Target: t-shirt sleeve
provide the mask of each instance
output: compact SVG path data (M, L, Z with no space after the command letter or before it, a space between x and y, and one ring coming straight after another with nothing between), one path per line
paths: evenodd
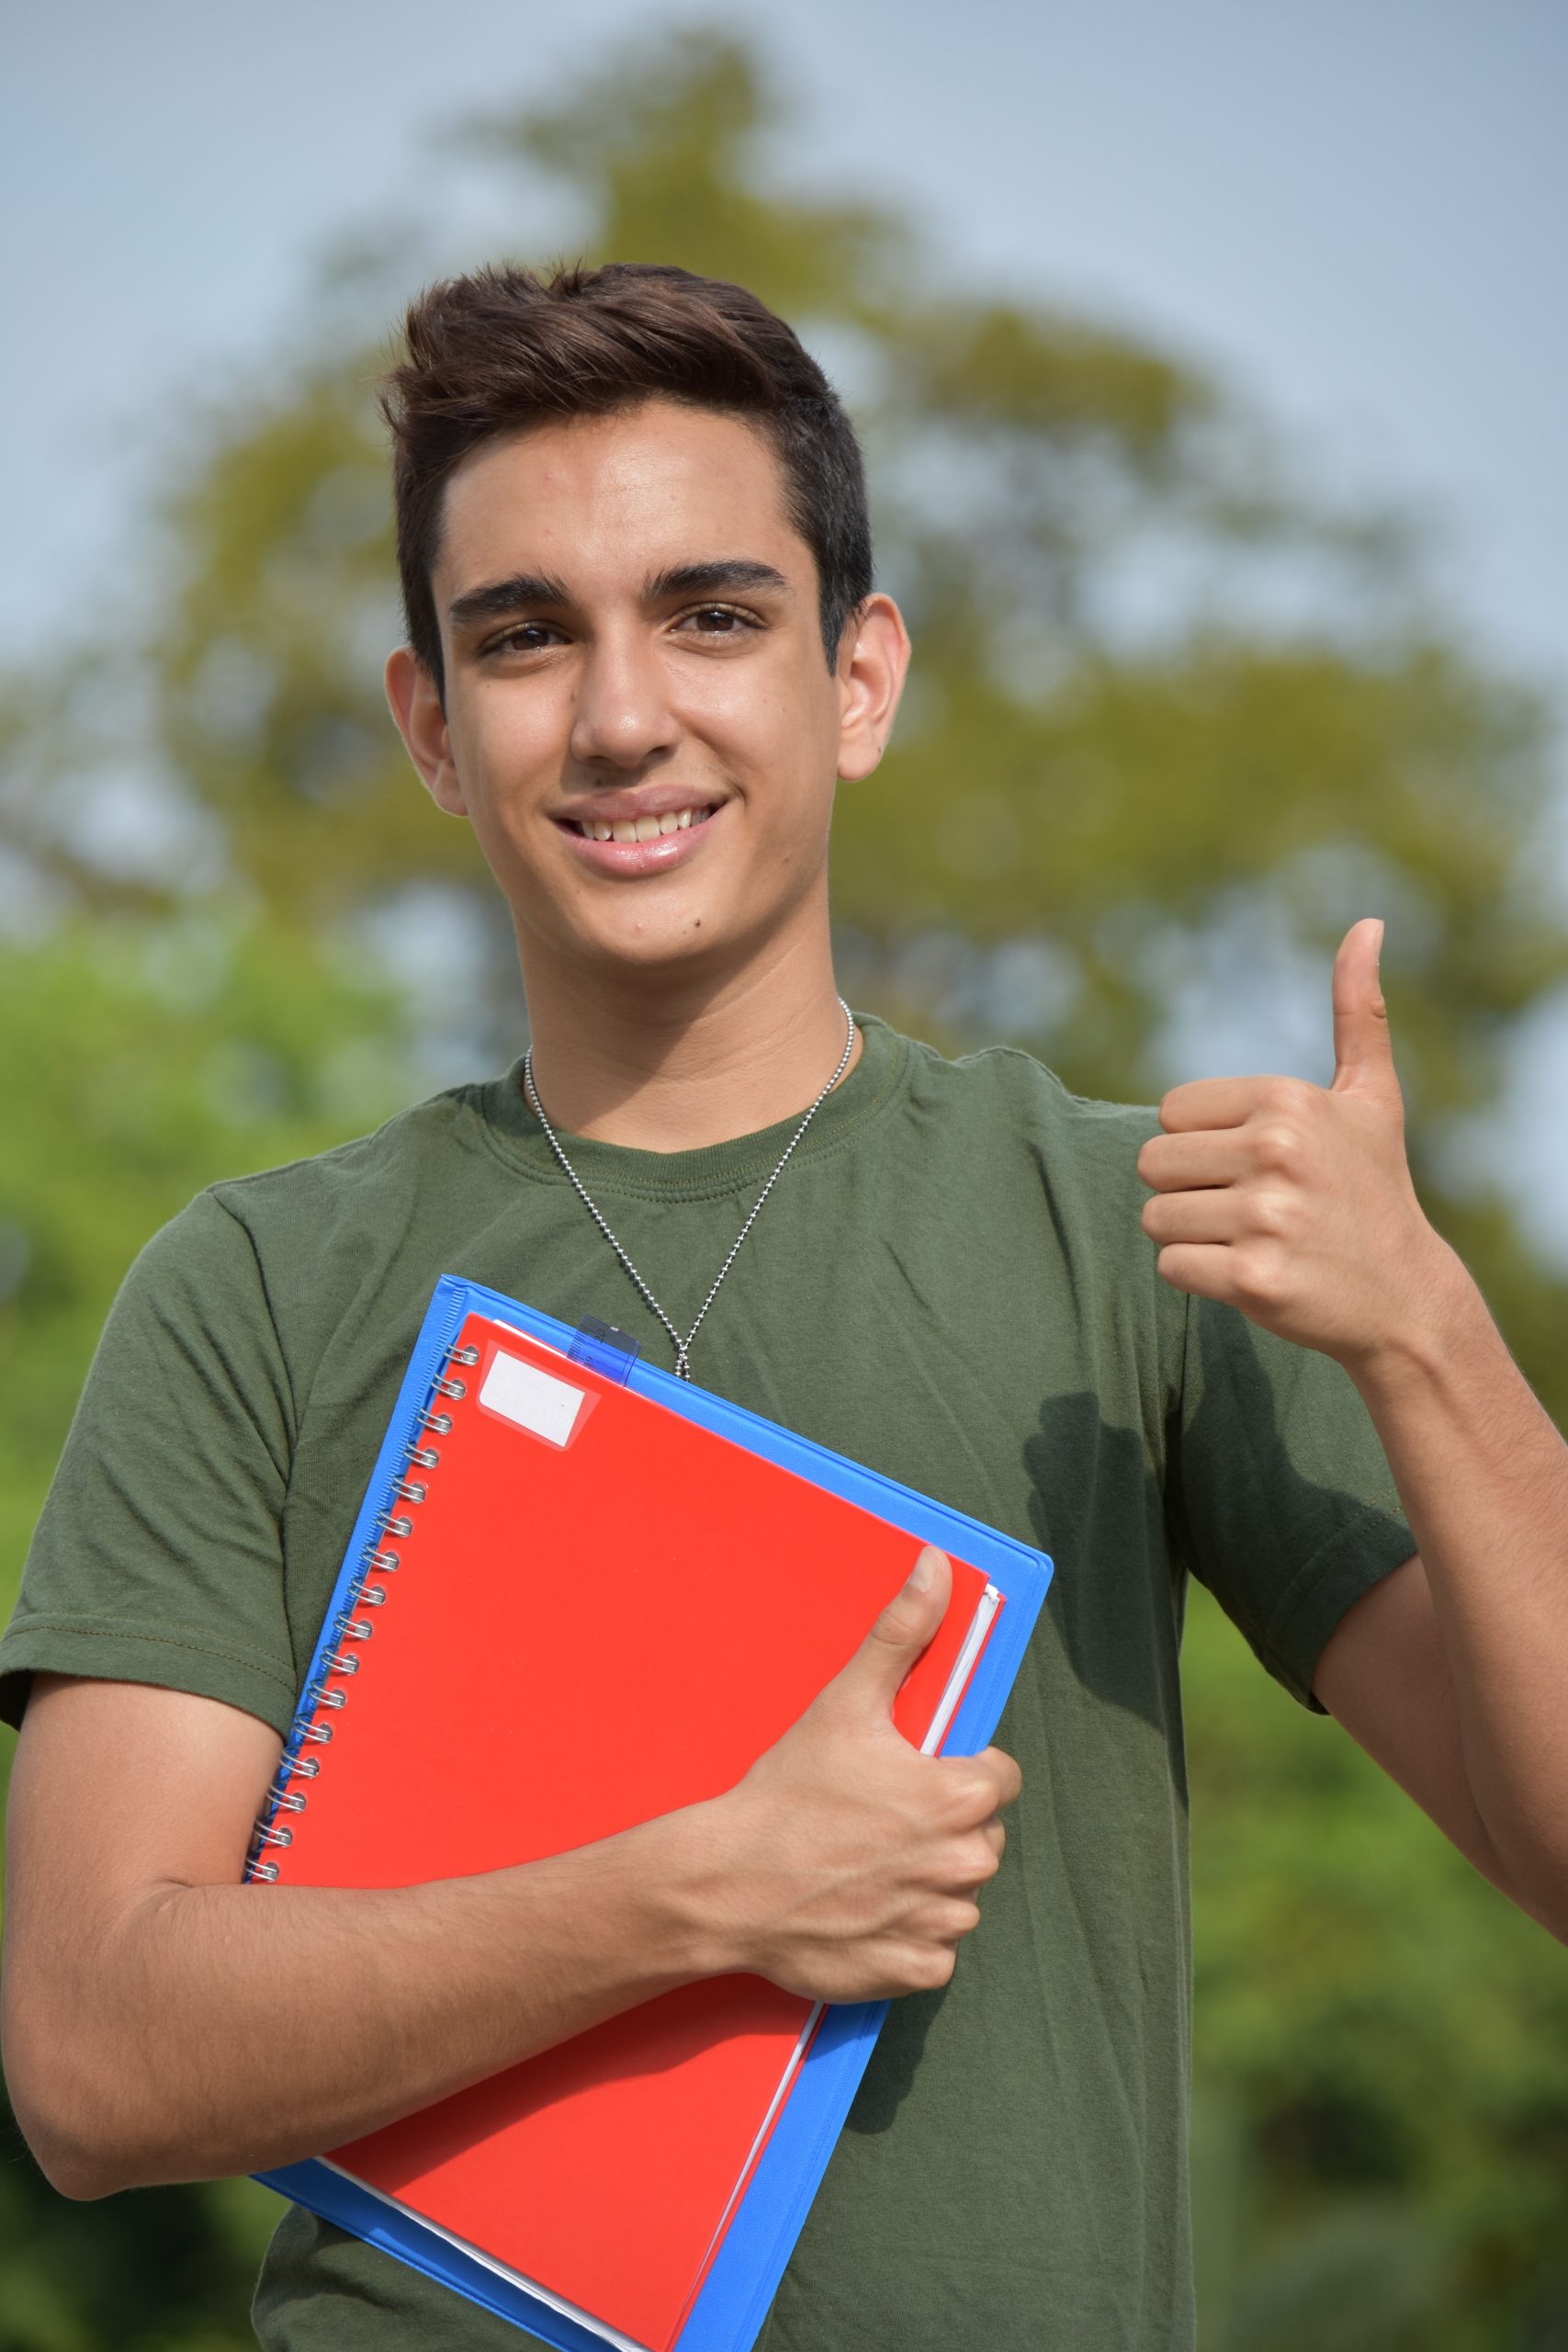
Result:
M1303 1703L1321 1713L1310 1687L1323 1647L1353 1602L1416 1550L1371 1420L1350 1378L1331 1358L1269 1335L1230 1306L1189 1299L1180 1398L1168 1477L1167 1501L1174 1539L1186 1562L1240 1629L1265 1667Z
M223 1701L288 1731L297 1690L284 1598L281 1522L294 1431L293 1401L253 1243L247 1230L209 1193L199 1197L146 1246L130 1270L103 1331L26 1564L18 1603L0 1645L0 1719L18 1724L34 1671L149 1682Z

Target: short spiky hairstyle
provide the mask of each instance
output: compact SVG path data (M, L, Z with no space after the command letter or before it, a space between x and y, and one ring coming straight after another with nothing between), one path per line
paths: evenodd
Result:
M538 424L612 413L660 396L750 420L771 441L783 470L789 519L817 560L821 634L831 667L847 621L872 591L872 548L862 454L852 427L831 385L791 329L746 288L663 265L617 263L592 269L558 269L547 280L522 267L491 267L430 287L406 312L406 356L383 378L380 406L391 431L398 556L410 645L444 694L444 667L431 579L439 551L444 487L455 469L478 446Z

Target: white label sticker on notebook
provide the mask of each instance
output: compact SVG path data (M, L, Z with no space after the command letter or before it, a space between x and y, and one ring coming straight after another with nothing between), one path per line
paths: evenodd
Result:
M479 1394L479 1404L560 1448L569 1442L587 1393L521 1359L498 1351L491 1363Z

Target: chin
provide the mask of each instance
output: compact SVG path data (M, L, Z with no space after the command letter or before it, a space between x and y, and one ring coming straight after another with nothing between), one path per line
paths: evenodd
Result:
M672 978L702 971L743 948L745 943L722 926L701 916L673 921L647 921L634 927L629 924L581 939L578 950L581 960L604 976L635 973L653 981L665 973Z

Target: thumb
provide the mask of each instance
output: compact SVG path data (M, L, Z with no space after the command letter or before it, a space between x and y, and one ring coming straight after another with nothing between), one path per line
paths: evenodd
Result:
M1332 997L1336 1066L1331 1091L1384 1097L1397 1104L1400 1099L1378 966L1384 928L1382 920L1365 919L1353 925L1340 944L1333 967Z
M883 1609L862 1645L829 1687L861 1710L869 1709L881 1713L889 1709L902 1682L942 1624L951 1595L952 1573L947 1555L928 1544L920 1552L907 1581Z

